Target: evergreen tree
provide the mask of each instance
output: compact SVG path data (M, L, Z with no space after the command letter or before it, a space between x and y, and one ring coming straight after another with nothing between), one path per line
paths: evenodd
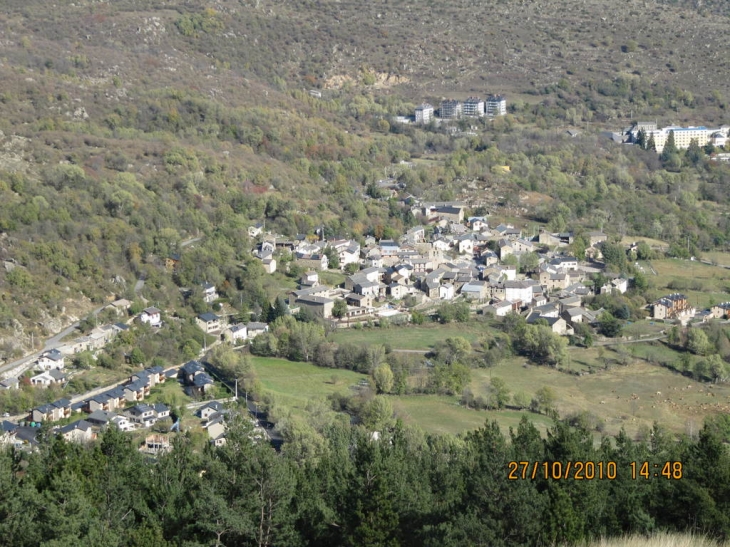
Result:
M660 158L662 162L669 162L672 157L678 154L678 150L676 146L675 141L674 131L670 129L670 131L661 154Z
M653 134L649 136L649 137L646 144L646 149L649 150L657 152L656 151L656 146L654 136Z
M281 295L276 298L274 305L269 308L268 312L267 323L273 323L277 319L289 315L289 307L284 299Z
M692 165L697 165L703 159L704 155L703 150L699 146L697 139L692 139L686 152L686 156Z

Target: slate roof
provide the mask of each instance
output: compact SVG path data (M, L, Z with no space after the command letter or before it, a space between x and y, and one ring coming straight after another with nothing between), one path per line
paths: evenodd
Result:
M53 349L46 352L42 355L42 357L56 361L61 360L63 360L64 357L59 350L55 349Z
M199 316L197 317L207 323L210 322L216 321L220 319L217 315L211 312L207 312L205 313L197 315Z
M92 424L85 420L79 420L63 427L58 431L61 434L65 434L77 430L86 431L93 428Z
M143 404L138 404L129 409L128 411L130 414L140 416L147 412L155 410L149 404L141 403Z
M184 364L180 369L187 375L194 374L197 372L204 372L204 367L199 361L193 360Z
M206 373L202 373L195 376L193 380L193 385L197 387L201 387L206 385L210 385L214 383L212 378Z
M152 407L157 414L165 413L165 412L169 413L170 411L169 407L162 403L156 403Z

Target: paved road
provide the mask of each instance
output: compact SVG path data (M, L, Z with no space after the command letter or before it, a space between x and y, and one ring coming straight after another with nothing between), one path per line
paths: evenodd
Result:
M75 331L79 327L79 322L75 322L60 332L45 340L43 348L40 350L4 365L0 366L0 374L4 373L25 365L32 361L36 360L43 352L57 348L63 345L62 339ZM91 311L95 316L105 307L103 306ZM14 375L15 377L22 373L22 371Z
M134 289L135 294L139 293L142 289L144 285L146 278L146 276L143 272L135 284Z
M180 242L180 247L183 248L189 245L198 241L202 240L202 236L194 238L192 238L181 243Z

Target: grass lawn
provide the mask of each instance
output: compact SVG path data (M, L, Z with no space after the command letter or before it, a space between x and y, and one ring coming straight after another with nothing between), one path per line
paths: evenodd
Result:
M372 344L388 344L394 349L428 350L434 347L435 343L450 337L461 336L472 342L476 341L479 337L488 331L489 327L483 323L470 322L466 324L458 323L440 324L434 323L417 326L404 326L398 327L394 326L387 329L372 328L354 329L340 329L330 337L337 343Z
M652 320L645 321L639 320L626 325L623 330L623 335L630 337L648 337L659 336L663 330L666 330L669 326L660 321L661 322L650 321Z
M489 411L468 409L458 404L458 397L452 396L424 395L413 395L411 396L394 396L390 398L397 416L407 424L419 426L429 433L446 434L458 434L482 427L486 421L497 420L503 433L507 433L510 426L516 428L523 414L527 416L543 434L551 424L551 420L544 416L532 413L508 410L502 411Z
M177 379L172 379L168 379L162 384L155 385L150 391L150 396L145 402L151 403L163 402L178 406L185 405L195 401L186 394Z
M329 270L325 271L318 272L319 278L321 284L328 285L334 287L338 286L344 283L346 278L345 274L339 271Z
M75 371L73 376L83 378L88 390L109 385L122 381L129 377L130 373L126 367L114 370L107 369L99 366L96 366L88 370L70 369Z
M365 375L347 370L322 368L309 363L288 361L283 359L258 357L252 357L252 362L258 378L266 391L274 394L278 402L296 412L304 410L309 399L325 398L328 394L349 390L350 386L355 385L362 379L368 378Z

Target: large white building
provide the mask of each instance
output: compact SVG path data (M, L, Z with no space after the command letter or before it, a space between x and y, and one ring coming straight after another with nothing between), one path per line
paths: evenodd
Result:
M727 140L728 131L730 127L726 126L722 126L718 128L708 128L704 126L691 126L687 127L675 126L669 126L662 128L657 128L655 124L651 125L644 122L636 124L631 128L630 135L633 143L637 141L639 131L643 129L645 133L647 142L652 136L657 153L662 153L671 132L674 133L675 146L679 149L688 149L692 140L696 140L698 145L702 147L710 142L716 146L724 146Z
M431 122L434 116L434 110L433 106L427 103L423 103L415 109L415 123L422 124L427 124Z
M468 97L464 102L462 106L462 112L463 116L468 117L481 117L485 115L485 102L478 97Z
M506 114L506 100L503 96L499 95L490 95L487 99L485 104L486 110L486 115L492 117L498 116L502 116Z

